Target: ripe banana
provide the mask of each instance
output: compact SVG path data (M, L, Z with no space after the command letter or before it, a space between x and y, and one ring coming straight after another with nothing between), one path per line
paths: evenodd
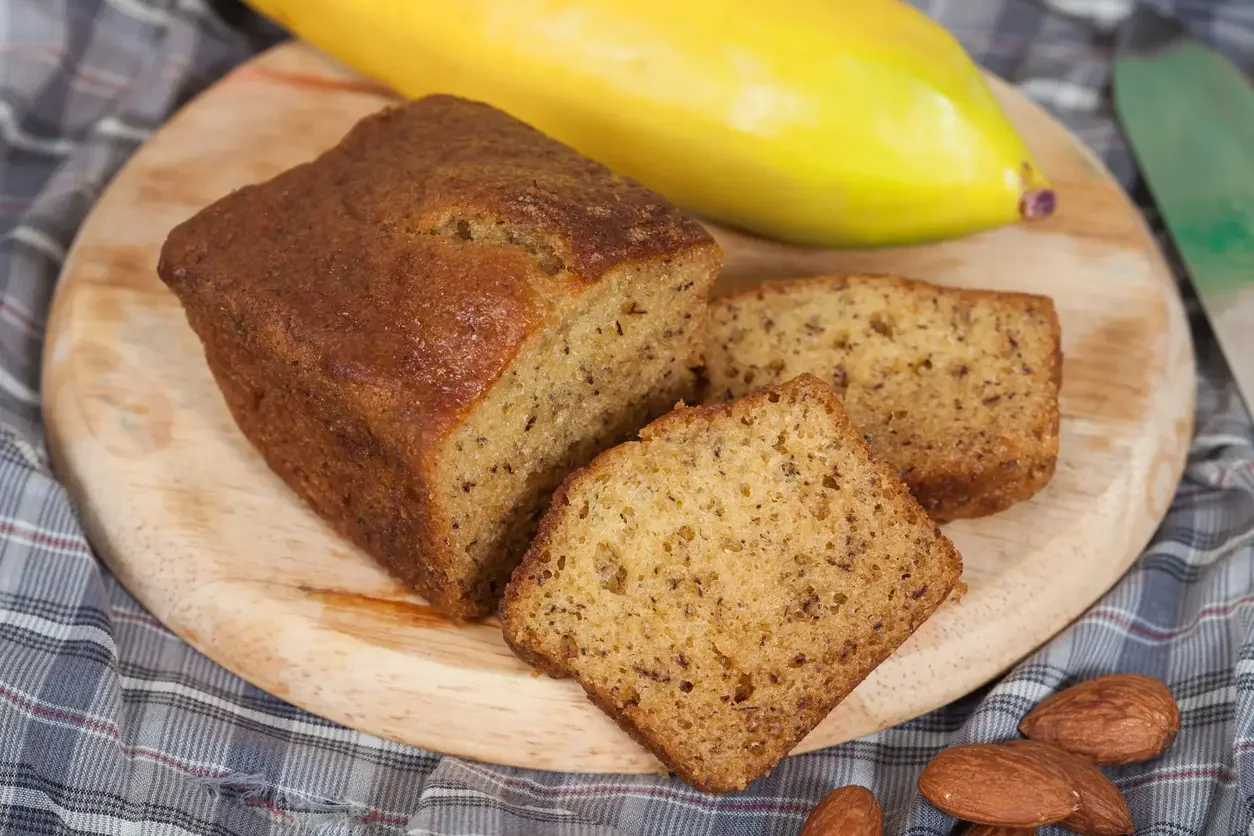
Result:
M1051 213L1055 201L1046 180L969 57L944 28L897 0L478 0L248 0L256 9L348 65L409 97L443 92L488 102L664 195L697 215L783 241L824 246L877 246L952 237Z

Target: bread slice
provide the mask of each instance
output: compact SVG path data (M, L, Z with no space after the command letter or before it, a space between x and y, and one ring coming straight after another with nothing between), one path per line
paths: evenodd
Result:
M711 302L707 355L707 403L730 399L808 371L834 385L847 412L879 456L894 466L924 507L938 521L991 514L1036 494L1053 475L1059 445L1060 327L1051 299L1038 295L945 288L923 282L887 276L820 277L769 284Z
M695 392L707 295L722 254L703 228L659 197L492 107L448 96L431 96L366 117L324 156L211 204L171 232L161 254L159 275L180 299L238 426L280 477L315 510L447 614L465 619L490 613L529 541L549 496L567 473Z
M558 492L533 545L508 586L500 615L506 640L523 659L554 676L576 676L592 700L692 786L711 792L738 790L773 766L939 606L961 575L961 557L887 466L873 459L830 386L806 375L728 405L677 409L641 430L640 440L613 448L570 477Z

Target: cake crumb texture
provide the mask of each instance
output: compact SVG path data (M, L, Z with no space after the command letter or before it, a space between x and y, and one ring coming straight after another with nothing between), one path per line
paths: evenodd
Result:
M893 465L929 513L938 521L996 513L1039 492L1053 475L1059 446L1060 328L1052 300L1038 295L947 288L890 276L847 276L775 282L711 302L707 357L705 401L725 401L808 372L834 386L851 420L860 428L877 454Z
M711 792L736 791L771 768L937 608L961 576L961 558L889 467L874 459L829 385L808 374L727 404L677 409L645 427L638 440L612 448L566 480L541 524L540 532L508 586L501 613L505 638L521 657L554 676L575 676L595 703L692 786Z

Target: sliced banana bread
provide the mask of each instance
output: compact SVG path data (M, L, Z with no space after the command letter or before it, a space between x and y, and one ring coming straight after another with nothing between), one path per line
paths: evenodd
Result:
M1038 295L954 289L886 275L815 278L773 283L711 302L707 355L707 402L727 400L807 371L831 383L840 394L847 413L879 455L895 467L927 511L938 521L991 514L1036 494L1053 475L1059 444L1060 328L1051 299Z
M962 559L888 466L874 459L829 385L807 375L727 405L677 409L644 428L641 438L604 452L560 487L535 541L507 588L500 615L506 640L523 659L554 676L575 676L593 701L694 787L713 792L737 790L770 769L936 609L959 579Z
M158 272L182 303L236 422L274 470L315 510L446 613L460 618L489 614L527 545L550 493L567 473L686 397L693 397L708 291L722 254L705 231L658 196L487 105L436 95L366 117L322 157L215 202L169 233Z

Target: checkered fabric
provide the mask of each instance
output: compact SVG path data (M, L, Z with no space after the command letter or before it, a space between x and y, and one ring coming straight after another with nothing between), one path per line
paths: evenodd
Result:
M250 686L191 650L141 608L93 556L68 495L50 471L38 412L41 338L59 267L81 221L121 162L176 108L231 67L282 35L236 5L206 0L6 0L0 4L0 826L3 834L493 834L794 836L812 806L832 787L855 782L873 788L887 812L887 832L942 836L954 823L917 798L914 782L924 763L943 745L1008 737L1031 704L1072 680L1110 672L1141 672L1165 678L1181 702L1184 726L1174 747L1158 761L1110 771L1129 801L1139 832L1173 836L1250 833L1254 793L1254 431L1205 325L1194 316L1199 361L1198 426L1184 483L1151 545L1122 582L1072 627L993 686L926 717L840 747L792 758L742 793L713 798L661 777L540 773L467 762L388 742L320 720ZM1131 0L919 0L919 4L953 30L982 62L1046 106L1096 150L1136 195L1136 175L1112 120L1106 91L1113 41L1109 28L1128 12ZM1171 8L1199 35L1254 71L1254 2L1179 0Z

